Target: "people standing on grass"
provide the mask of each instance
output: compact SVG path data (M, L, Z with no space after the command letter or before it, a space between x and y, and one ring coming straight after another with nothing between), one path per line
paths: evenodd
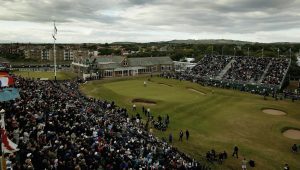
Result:
M147 83L148 82L144 81L144 87L147 87Z
M292 152L296 153L297 151L298 153L298 148L296 144L295 143L292 147Z
M147 117L148 117L152 116L150 114L150 108L147 108Z
M238 152L239 148L236 146L235 145L232 156L234 157L235 155L237 159L238 157Z
M170 133L169 136L169 143L172 143L173 139L172 133Z
M186 139L188 142L189 136L190 135L188 129L186 129Z
M181 143L182 141L183 135L183 131L181 130L180 129L179 140Z
M284 167L284 170L290 170L289 165L286 163Z
M136 105L134 103L132 109L134 111L136 111Z
M245 157L242 161L242 170L247 170L247 162Z

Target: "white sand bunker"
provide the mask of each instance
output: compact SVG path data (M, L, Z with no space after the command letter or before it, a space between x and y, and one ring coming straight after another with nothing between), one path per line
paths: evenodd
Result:
M133 98L132 103L136 104L147 105L156 105L156 102L154 101L149 100L145 99L134 99Z
M206 95L206 93L204 93L198 90L191 88L186 88L189 90L193 92L195 92L202 95Z
M288 129L290 130L287 130L283 132L283 136L287 137L287 138L300 140L300 130L292 129Z
M287 113L283 111L275 109L264 109L261 111L267 114L279 116L286 115Z

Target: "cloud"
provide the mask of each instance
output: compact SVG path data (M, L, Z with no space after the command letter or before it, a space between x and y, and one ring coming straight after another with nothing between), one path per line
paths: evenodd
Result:
M144 42L148 41L176 39L198 38L205 37L218 38L224 35L230 35L233 37L238 37L242 40L262 40L266 42L277 41L289 41L288 37L293 39L290 41L300 41L300 35L284 36L287 32L295 33L300 24L300 2L296 0L288 0L284 1L280 0L218 0L214 1L196 0L181 1L165 0L54 0L0 0L0 24L4 26L0 28L0 35L5 39L10 39L14 41L26 40L31 41L48 41L48 35L51 30L51 21L55 19L59 28L60 32L64 42L70 42L74 41L79 42L111 42L120 40L125 41L139 41ZM9 30L5 28L6 24L17 25L19 27ZM277 32L277 35L273 37L268 33ZM37 32L41 35L29 37ZM11 36L6 33L9 32L17 36ZM266 39L260 37L258 36L266 36Z

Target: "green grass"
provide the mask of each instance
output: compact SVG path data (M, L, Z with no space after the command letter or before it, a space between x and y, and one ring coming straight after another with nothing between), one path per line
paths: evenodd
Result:
M25 78L48 78L50 80L54 80L54 72L46 72L30 71L14 71L13 74L21 76ZM57 72L57 80L59 80L74 79L76 76L76 74L71 72L63 71L61 72Z
M184 81L162 79L156 77L151 79L146 88L143 85L143 81L149 77L140 77L135 79L113 79L89 82L81 87L82 92L89 96L110 100L114 100L119 105L125 107L131 110L132 105L131 101L135 98L142 98L157 102L156 106L147 106L155 116L168 114L170 117L170 126L166 132L155 131L155 134L160 137L167 137L169 133L173 134L175 141L173 145L188 154L200 160L207 151L213 148L218 152L227 150L229 157L223 165L211 165L213 169L241 169L241 161L244 155L248 159L255 160L257 167L254 169L265 170L281 169L286 162L291 166L291 169L296 169L300 167L299 154L294 154L290 152L291 145L295 143L299 144L300 140L294 140L283 137L281 131L287 127L300 128L300 102L298 101L293 103L289 100L275 101L273 99L263 100L263 96L254 95L231 90L200 86L200 85ZM261 110L264 108L276 108L289 113L285 116L275 116L264 114ZM191 139L187 142L180 143L177 140L180 129L189 129ZM238 160L231 157L233 146L238 145L240 149L240 156ZM188 90L187 87L196 89L207 94L204 95ZM137 109L140 114L142 105L137 105ZM164 83L171 86L162 85L158 83Z

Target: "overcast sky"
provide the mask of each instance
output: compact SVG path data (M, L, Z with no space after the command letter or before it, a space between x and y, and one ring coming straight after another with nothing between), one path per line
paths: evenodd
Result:
M153 41L160 41L178 39L230 39L260 42L300 42L300 0L190 0L186 1L180 0L0 0L0 42L52 42L53 23L52 22L55 18L58 31L57 42L62 43L99 42L100 43L122 41L146 42Z

